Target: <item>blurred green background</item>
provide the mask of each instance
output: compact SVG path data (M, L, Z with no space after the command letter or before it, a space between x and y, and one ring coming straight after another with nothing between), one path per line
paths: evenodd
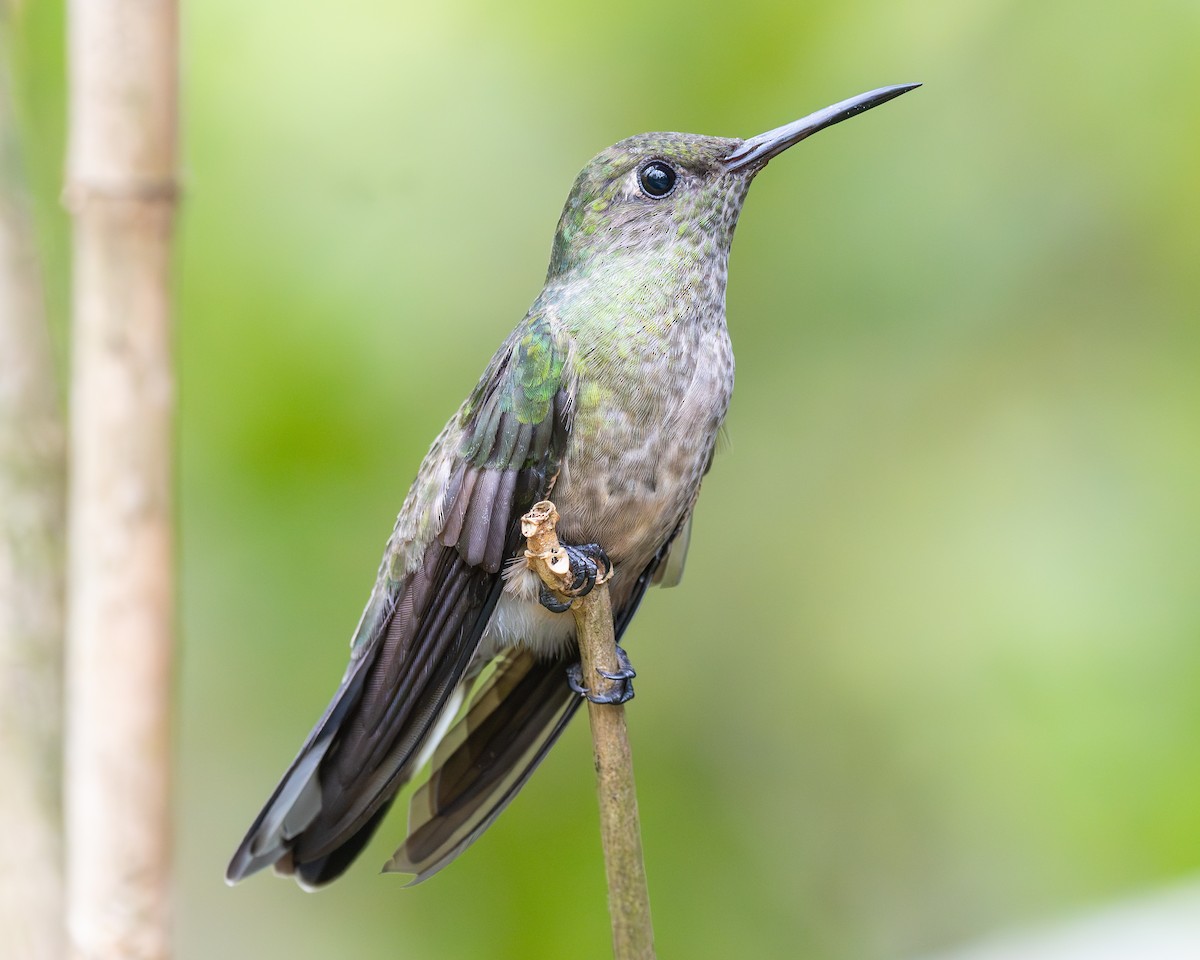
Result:
M705 484L684 585L649 597L627 640L641 675L631 717L657 938L662 957L900 958L1057 915L1200 871L1200 185L1200 8L1194 3L947 2L540 3L214 0L183 4L185 201L178 230L181 560L178 734L178 931L182 957L602 958L609 954L587 729L578 723L499 823L454 867L413 891L375 873L404 829L398 812L348 877L315 897L266 877L230 891L220 880L227 857L334 689L390 524L426 447L540 287L557 212L576 172L595 151L631 133L662 128L745 137L876 85L920 79L926 88L810 141L775 162L752 189L732 258L727 306L740 374L725 450ZM56 323L65 324L69 230L58 204L65 146L62 0L28 0L16 24L17 77Z

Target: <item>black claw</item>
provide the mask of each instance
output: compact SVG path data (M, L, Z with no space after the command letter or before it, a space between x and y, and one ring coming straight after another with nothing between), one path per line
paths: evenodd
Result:
M611 574L613 566L610 560L600 546L594 543L577 546L562 545L568 558L573 579L570 589L566 592L572 596L585 596L593 589L598 578L605 579Z
M568 592L573 596L585 596L594 588L597 572L597 568L595 562L585 555L578 552L575 548L567 547L567 553L570 564L570 569L574 578Z
M613 565L606 553L598 544L592 544L588 546L592 549L592 556L599 567L602 567L601 578L605 580L609 578L613 571Z
M632 681L636 674L625 651L618 645L616 649L619 669L613 672L597 671L600 675L613 682L605 692L599 693L591 691L583 684L582 667L579 662L570 664L566 670L569 688L592 702L603 704L624 704L635 696Z
M539 596L539 601L543 607L554 613L562 613L570 609L571 603L569 600L565 602L558 600L554 593L543 583L540 589Z
M601 670L596 671L602 676L613 681L630 680L637 675L625 651L620 645L616 645L616 651L618 662L618 670L614 672L609 672Z
M583 685L582 672L582 666L580 662L575 662L567 666L566 672L569 686L571 690L581 695L586 697L588 693L587 688Z

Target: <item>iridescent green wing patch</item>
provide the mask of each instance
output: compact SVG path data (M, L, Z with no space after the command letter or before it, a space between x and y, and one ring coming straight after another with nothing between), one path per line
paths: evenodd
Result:
M439 538L444 545L456 547L467 563L495 573L515 546L521 515L538 500L545 497L557 472L569 429L569 406L564 374L566 351L545 317L535 312L514 332L498 352L458 417L464 435L459 451L462 461L453 472L447 490L444 525Z

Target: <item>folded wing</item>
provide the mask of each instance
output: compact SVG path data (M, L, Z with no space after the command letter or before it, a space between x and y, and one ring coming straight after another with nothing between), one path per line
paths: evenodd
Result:
M329 882L345 870L369 839L402 785L411 777L426 745L458 706L455 693L467 673L502 588L501 567L519 546L519 517L550 491L570 430L570 392L563 375L565 351L547 320L533 312L498 352L470 398L434 444L405 503L381 565L379 577L355 637L350 664L330 704L232 858L226 877L232 883L271 864L309 887Z

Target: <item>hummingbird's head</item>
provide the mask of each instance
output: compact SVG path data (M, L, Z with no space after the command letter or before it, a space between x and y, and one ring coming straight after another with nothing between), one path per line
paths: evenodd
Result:
M611 255L659 249L665 245L704 243L727 248L751 176L729 171L722 159L739 145L739 140L678 133L649 133L627 138L595 156L578 175L559 222L550 263L550 276L602 263Z
M920 84L908 84L882 88L850 99L745 141L680 133L648 133L623 140L594 157L579 174L562 212L554 242L548 276L552 277L605 262L609 256L660 250L665 247L689 249L706 258L726 256L749 184L770 159L814 133L912 90Z

